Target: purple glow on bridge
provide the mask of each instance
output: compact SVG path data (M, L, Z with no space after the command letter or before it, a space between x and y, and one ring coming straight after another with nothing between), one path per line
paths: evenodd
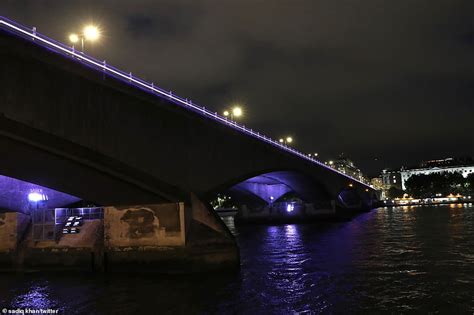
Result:
M242 189L251 193L270 204L274 202L284 195L293 190L289 186L284 183L273 180L265 176L258 176L240 183L235 186L239 189Z
M315 159L295 149L282 144L278 141L240 125L229 119L214 112L209 111L205 107L196 105L192 101L175 95L170 91L166 91L156 86L155 84L133 76L131 72L126 72L109 65L104 61L100 61L81 52L77 52L74 48L36 32L36 28L29 28L8 19L0 16L0 27L1 27L50 50L70 58L96 70L101 71L114 78L129 84L146 92L151 93L185 108L186 108L241 132L265 142L284 151L292 154L345 177L349 180L360 184L371 189L373 189L368 185L337 170L327 166Z
M28 195L28 200L32 202L44 201L48 199L46 195L42 193L42 190L33 190L35 191L31 191Z
M288 203L286 209L287 212L289 213L294 211L294 204L290 203Z
M47 201L47 205L52 208L61 207L79 201L80 198L32 183L5 176L0 175L0 210L17 211L27 213L29 212L29 207L31 202Z

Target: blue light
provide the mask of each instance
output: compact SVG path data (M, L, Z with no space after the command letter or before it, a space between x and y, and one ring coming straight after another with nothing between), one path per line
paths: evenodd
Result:
M289 212L289 213L294 211L294 204L290 203L288 204L287 205L286 211Z
M28 193L28 200L32 202L36 202L43 201L47 199L45 195L39 192L35 191Z

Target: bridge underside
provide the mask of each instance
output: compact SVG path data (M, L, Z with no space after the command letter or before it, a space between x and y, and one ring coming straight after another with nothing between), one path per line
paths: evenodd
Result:
M7 267L23 264L30 266L61 269L65 264L70 268L86 269L97 263L93 268L105 268L107 261L103 260L103 253L108 252L108 266L113 270L135 270L137 264L153 270L162 270L163 266L174 265L187 272L194 269L201 270L208 268L235 268L238 264L238 248L231 234L219 218L200 200L189 193L176 189L112 159L54 136L12 121L0 115L0 147L2 151L0 170L0 265ZM56 220L64 209L72 213L95 205L101 209L103 218L96 221L87 219L77 235L61 234L62 222L58 224ZM112 246L108 240L110 235L116 235L117 243ZM52 221L37 223L38 218ZM169 251L156 250L165 246ZM70 248L82 247L71 253ZM24 261L15 259L20 256L25 257ZM95 253L91 259L91 251Z
M306 202L330 201L331 195L325 190L324 186L314 180L306 175L293 171L275 171L256 176L243 181L231 187L229 190L238 200L258 200L262 203L267 204L278 202L281 198L290 194L297 196Z
M6 176L40 186L44 188L66 193L77 198L87 200L100 205L146 204L189 200L189 195L184 192L156 180L147 175L85 148L71 143L0 116L0 145L3 153L0 168L0 175ZM10 185L15 185L12 181L4 180ZM29 186L21 185L20 190Z
M42 186L24 181L2 175L0 175L0 211L10 211L26 213L30 213L31 203L32 202L47 200L48 202L48 207L55 208L65 207L81 200L80 198L64 193Z
M307 204L315 208L342 208L365 209L370 208L378 199L376 195L372 189L362 188L349 181L343 184L330 185L326 182L326 178L318 176L318 172L313 173L295 170L276 170L263 172L258 175L235 181L233 183L221 186L210 193L206 194L206 200L210 200L220 195L229 196L233 199L232 204L237 207L243 205L253 208L266 207L276 204L288 202L290 200L297 200L302 203Z

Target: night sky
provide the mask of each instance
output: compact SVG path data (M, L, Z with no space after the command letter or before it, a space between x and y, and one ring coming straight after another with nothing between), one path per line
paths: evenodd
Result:
M318 152L323 160L331 159L343 152L368 174L376 175L382 168L416 164L421 160L474 154L474 1L438 0L390 1L373 0L351 1L346 0L196 1L127 1L1 0L0 14L24 24L37 27L38 31L53 38L67 42L68 33L81 29L85 23L92 21L100 25L105 34L100 43L86 46L87 52L118 67L136 74L199 104L220 112L233 103L244 104L245 116L242 123L275 138L292 134L297 148L305 152Z

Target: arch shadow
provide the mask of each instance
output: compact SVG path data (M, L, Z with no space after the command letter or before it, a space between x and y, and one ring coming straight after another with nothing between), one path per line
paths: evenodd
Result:
M210 198L218 192L231 195L233 199L241 204L245 204L252 207L257 206L270 205L279 201L290 194L298 196L304 202L308 203L329 202L331 199L331 195L324 185L316 179L299 171L287 169L285 170L270 170L254 173L226 183L215 190L206 198Z

